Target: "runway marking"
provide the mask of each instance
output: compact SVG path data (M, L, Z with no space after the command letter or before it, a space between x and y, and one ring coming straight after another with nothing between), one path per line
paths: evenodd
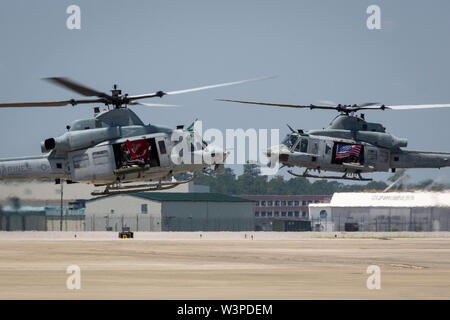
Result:
M429 267L423 266L412 265L406 264L390 264L390 266L400 268L416 269L418 270L426 268L430 268Z

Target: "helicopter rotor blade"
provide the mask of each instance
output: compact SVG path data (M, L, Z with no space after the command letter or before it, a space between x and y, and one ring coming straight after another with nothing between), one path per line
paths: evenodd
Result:
M174 95L187 93L194 92L211 89L216 88L223 87L240 84L257 81L265 80L275 78L275 76L270 76L268 77L263 77L250 79L231 82L224 83L193 88L173 91L163 92L165 91L160 91L152 93L139 95L129 96L128 97L129 100L133 100L140 99L156 97L161 97L165 95Z
M259 105L283 107L298 108L321 109L335 110L343 112L355 112L361 110L383 110L387 109L394 110L407 110L422 109L445 108L450 107L450 104L435 104L413 105L398 105L394 106L384 105L379 103L373 102L366 103L359 105L349 106L343 105L302 105L284 104L272 103L249 101L242 100L222 99L215 99L220 101ZM321 103L325 104L330 101L321 101Z
M138 105L152 107L181 107L180 105L164 104L152 103L134 102L130 102L129 105Z
M47 78L42 79L53 83L65 88L76 92L82 95L87 96L95 96L104 98L108 99L112 99L112 97L111 96L107 94L90 88L82 84L76 82L68 78L62 77L51 77Z
M25 107L60 107L70 105L84 104L91 103L104 102L104 100L102 99L79 100L77 100L71 99L73 100L58 101L36 102L18 102L4 103L0 103L0 108L4 108Z
M423 105L405 105L387 106L389 105L384 106L385 109L398 110L405 110L424 109L443 108L445 108L450 107L450 104L425 104Z
M366 102L368 103L359 104L358 107L362 107L375 106L379 106L382 104L378 102Z
M231 102L248 104L252 104L270 106L284 107L295 108L300 108L319 109L323 109L334 110L338 107L336 106L315 105L298 105L288 104L268 103L264 102L246 101L242 100L224 99L215 99L219 101Z

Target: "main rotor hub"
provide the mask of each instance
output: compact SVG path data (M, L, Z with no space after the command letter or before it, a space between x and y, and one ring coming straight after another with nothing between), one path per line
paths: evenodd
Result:
M111 91L113 97L119 97L117 96L121 95L122 91L119 89L117 89L117 85L115 84L113 85L113 89L109 91Z

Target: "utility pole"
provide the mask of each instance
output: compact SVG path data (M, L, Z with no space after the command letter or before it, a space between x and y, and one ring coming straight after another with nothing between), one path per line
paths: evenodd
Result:
M63 181L61 178L60 182L61 190L60 209L60 231L62 231L63 227L63 221L62 223L63 217Z

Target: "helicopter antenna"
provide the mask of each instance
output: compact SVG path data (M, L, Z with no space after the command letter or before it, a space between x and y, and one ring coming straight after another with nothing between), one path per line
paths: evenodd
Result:
M197 118L188 126L187 130L190 131L194 126L196 122L197 120L198 122L198 118Z
M288 124L286 124L289 129L290 129L292 133L293 133L297 132Z

